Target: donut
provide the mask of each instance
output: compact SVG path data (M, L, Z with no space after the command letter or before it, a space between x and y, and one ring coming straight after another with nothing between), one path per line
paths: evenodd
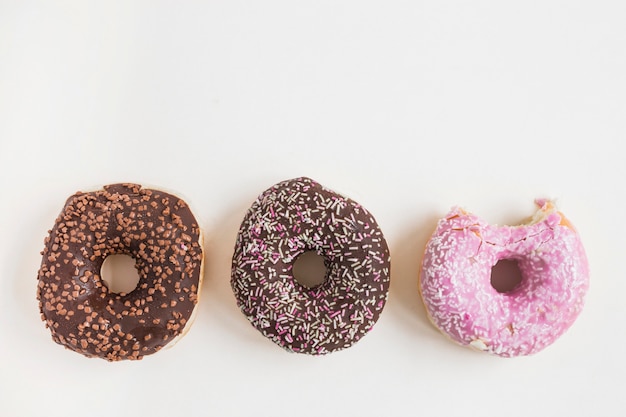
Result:
M135 184L112 184L94 192L78 192L69 198L45 241L38 278L37 296L42 319L51 333L54 341L85 356L102 358L110 361L142 359L178 339L188 330L198 298L202 274L203 253L201 231L189 207L182 199L162 191L144 188ZM101 277L101 267L107 256L115 254L124 254L133 257L139 276L137 287L128 293L112 293Z
M377 321L387 300L390 277L390 257L387 243L373 216L359 204L328 189L308 178L302 177L281 182L264 191L255 201L245 215L237 237L232 263L231 285L239 308L257 330L287 351L315 355L321 355L350 347L369 331ZM293 267L300 256L312 250L323 258L326 272L323 283L311 288L301 284L294 278Z
M536 200L538 210L529 223L517 226L495 226L460 208L453 208L447 216L439 221L436 229L426 246L420 271L419 288L428 315L435 327L459 344L504 357L513 357L537 353L553 343L572 325L583 309L585 295L589 285L589 268L585 252L578 233L572 225L550 200ZM522 280L510 291L498 292L491 283L491 270L498 262L506 260L516 262Z

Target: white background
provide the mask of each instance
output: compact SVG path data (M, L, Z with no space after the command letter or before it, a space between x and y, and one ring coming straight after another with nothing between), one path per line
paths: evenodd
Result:
M36 2L0 1L0 414L8 416L148 415L281 416L464 415L497 416L622 416L626 414L626 309L624 143L626 135L626 3L622 1L256 1ZM177 346L137 362L112 363L83 357L54 344L40 319L34 292L44 238L69 194L124 180L170 190L189 201L206 234L206 273L197 321ZM362 203L376 216L392 250L392 281L388 304L374 329L355 346L320 358L286 353L252 328L237 308L229 284L230 260L239 223L255 196L276 182L303 174ZM533 213L533 198L552 197L580 231L593 273L585 309L573 327L553 345L535 356L506 360L453 345L429 324L415 286L422 250L439 217L458 204L496 224L517 224Z

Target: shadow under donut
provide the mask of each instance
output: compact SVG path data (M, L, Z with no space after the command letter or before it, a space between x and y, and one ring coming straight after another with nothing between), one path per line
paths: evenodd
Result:
M38 306L37 295L38 273L41 263L41 256L40 251L44 249L44 239L47 234L45 228L42 233L37 227L30 227L23 232L25 237L19 246L14 246L14 250L20 255L6 257L20 260L13 265L13 272L9 274L11 276L13 287L10 293L16 301L15 305L20 309L15 313L22 317L37 317L36 324L44 329L45 325L41 320ZM25 224L24 229L28 228ZM32 323L29 319L27 322Z
M391 244L391 268L392 272L389 296L387 307L397 322L401 323L412 333L417 333L443 339L438 330L430 323L418 289L418 279L425 246L436 227L439 216L431 214L423 221L407 228L405 234Z
M199 306L199 320L195 324L208 323L209 327L218 326L222 329L218 333L227 334L238 339L243 339L242 344L256 344L270 348L275 347L271 342L263 343L265 339L249 322L241 312L238 306L230 284L233 254L236 240L241 223L253 200L239 202L236 207L227 211L225 216L212 224L203 224L204 240L204 271ZM212 340L215 329L211 328L207 337Z

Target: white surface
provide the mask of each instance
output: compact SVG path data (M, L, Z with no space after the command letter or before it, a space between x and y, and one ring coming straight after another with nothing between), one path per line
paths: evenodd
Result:
M624 143L626 125L626 4L622 1L444 1L314 1L80 2L0 2L0 353L0 414L36 416L121 415L310 416L394 415L621 416L626 415L625 295ZM117 181L139 182L175 192L188 200L207 234L205 283L197 321L177 346L139 362L110 363L85 358L54 344L40 319L34 292L44 237L69 194ZM238 311L229 285L230 259L237 229L245 211L259 193L277 181L305 174L365 205L377 218L392 249L392 282L388 304L374 330L352 348L323 357L288 354L261 336ZM422 249L438 218L457 203L495 223L517 223L532 214L534 197L554 197L582 235L593 272L585 312L565 336L537 356L507 360L476 353L450 343L428 323L415 286Z

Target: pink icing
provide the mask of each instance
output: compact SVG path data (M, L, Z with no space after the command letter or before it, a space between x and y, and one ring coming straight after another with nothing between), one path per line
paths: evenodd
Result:
M456 207L441 221L426 247L420 275L420 291L430 318L434 325L456 342L504 357L534 354L550 345L571 326L583 308L585 294L589 285L589 269L585 253L578 234L564 216L548 200L536 200L540 209L530 224L518 226L495 226ZM522 276L522 282L510 292L500 293L491 286L491 269L500 260L516 260Z

